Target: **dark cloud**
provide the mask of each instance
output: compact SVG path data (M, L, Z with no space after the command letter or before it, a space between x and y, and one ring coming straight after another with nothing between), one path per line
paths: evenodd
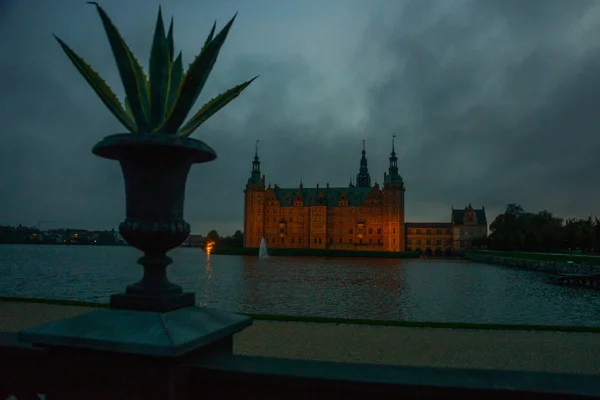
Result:
M451 206L485 205L492 219L508 202L519 202L528 210L548 209L563 215L600 214L600 191L595 184L600 146L598 107L600 96L600 47L596 39L600 33L600 4L593 0L399 1L307 0L303 2L256 2L206 0L201 2L163 1L163 14L175 16L176 43L188 64L199 49L215 17L221 25L237 11L241 12L199 103L256 74L262 75L243 95L193 134L217 150L217 161L192 167L187 190L186 217L198 233L214 228L227 233L242 227L244 190L257 138L266 179L281 186L321 184L344 185L357 173L362 137L366 139L372 181L381 181L387 165L392 134L396 134L401 170L407 184L407 220L448 220ZM4 122L0 145L0 223L34 223L39 219L51 219L59 226L110 227L124 218L124 191L118 163L93 157L91 148L101 137L123 130L68 61L50 34L55 32L87 60L123 98L121 85L100 21L91 7L65 0L44 3L0 2L0 34L12 39L0 42L0 51L11 56L0 59L0 117ZM102 2L139 59L146 65L158 0L124 2Z
M371 44L380 36L379 51L393 61L392 73L371 90L371 123L375 126L383 122L390 129L396 128L407 140L408 146L400 162L407 184L408 214L434 217L451 203L461 206L470 201L498 212L507 202L519 202L531 210L546 208L568 216L600 211L596 204L600 193L593 183L600 163L595 155L600 149L600 137L594 133L599 121L594 109L598 106L600 98L598 65L600 53L595 40L599 26L598 2L532 1L528 2L478 1L474 2L457 2L436 19L430 2L409 2L406 9L398 9L396 22L392 25L374 27L370 33ZM407 105L407 111L398 108L393 112L394 105ZM421 202L432 204L428 210L422 207ZM403 126L403 117L410 121L408 127Z

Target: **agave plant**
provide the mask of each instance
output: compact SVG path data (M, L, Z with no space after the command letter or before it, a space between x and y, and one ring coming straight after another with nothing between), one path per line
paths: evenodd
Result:
M156 24L150 57L148 77L115 26L102 8L95 2L88 2L96 7L101 19L111 47L126 94L124 107L111 89L97 72L60 39L54 35L67 56L116 118L132 133L159 133L183 136L188 136L218 111L241 94L258 76L251 79L226 91L209 101L190 119L184 124L186 118L201 92L210 74L237 14L231 19L215 37L215 22L200 52L184 74L181 51L174 60L173 18L166 34L160 7Z

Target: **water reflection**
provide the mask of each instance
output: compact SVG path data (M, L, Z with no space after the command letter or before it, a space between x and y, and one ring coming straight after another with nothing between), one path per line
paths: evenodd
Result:
M204 289L201 293L203 294L204 305L208 305L210 302L210 291L212 276L212 272L211 257L210 252L206 252L206 262L204 270L205 270L205 280L206 284L204 285Z
M582 288L569 288L547 284L544 274L473 263L436 260L331 259L317 258L271 258L259 261L257 257L224 256L205 253L195 248L177 248L169 254L175 262L168 269L169 279L196 293L198 304L231 311L277 314L431 321L482 322L538 324L587 325L600 326L600 291ZM58 246L15 246L1 245L0 250L0 296L19 296L108 302L110 294L123 291L125 286L141 279L142 269L136 262L141 253L130 247Z
M410 302L406 293L406 280L402 267L403 262L396 260L379 260L372 262L368 259L342 259L296 258L290 257L259 260L255 257L244 257L242 261L244 281L243 307L245 312L260 312L267 309L272 313L299 315L323 315L352 318L371 318L404 319L410 315L408 308Z
M211 258L210 253L207 253L206 258L205 273L207 280L210 280L212 277L212 271Z

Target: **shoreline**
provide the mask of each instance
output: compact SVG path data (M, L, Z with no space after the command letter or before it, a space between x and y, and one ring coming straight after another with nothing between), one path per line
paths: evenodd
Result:
M333 325L349 325L379 327L414 328L457 330L498 331L554 332L600 334L600 326L539 325L505 324L446 322L377 320L323 317L317 316L302 316L246 313L231 311L238 314L250 316L254 321L299 323ZM100 308L109 308L109 304L70 300L31 298L0 296L0 303L44 304L49 306L82 307L91 309Z
M488 254L477 252L465 253L465 258L472 261L485 264L496 265L508 268L537 271L537 272L559 274L596 274L600 273L600 265L584 263L578 263L568 260L546 260L541 257L535 258L535 256L528 258L510 257L510 254L506 256L494 253Z
M326 249L296 248L273 248L268 250L269 257L315 257L338 258L372 258L395 259L414 259L420 257L420 253L411 251L391 252L364 250L350 250ZM215 248L211 251L211 255L239 255L258 256L259 248L248 248L242 247L238 248L232 247L223 247L221 248Z

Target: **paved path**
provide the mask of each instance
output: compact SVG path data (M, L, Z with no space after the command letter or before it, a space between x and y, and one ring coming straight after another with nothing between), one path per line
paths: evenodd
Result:
M288 358L422 366L515 370L521 370L600 374L600 334L584 333L464 330L454 329L385 327L287 322L273 322L255 321L253 326L236 335L234 341L234 352L238 354ZM34 303L0 302L0 331L18 331L38 324L84 313L94 309L85 307L65 306Z

